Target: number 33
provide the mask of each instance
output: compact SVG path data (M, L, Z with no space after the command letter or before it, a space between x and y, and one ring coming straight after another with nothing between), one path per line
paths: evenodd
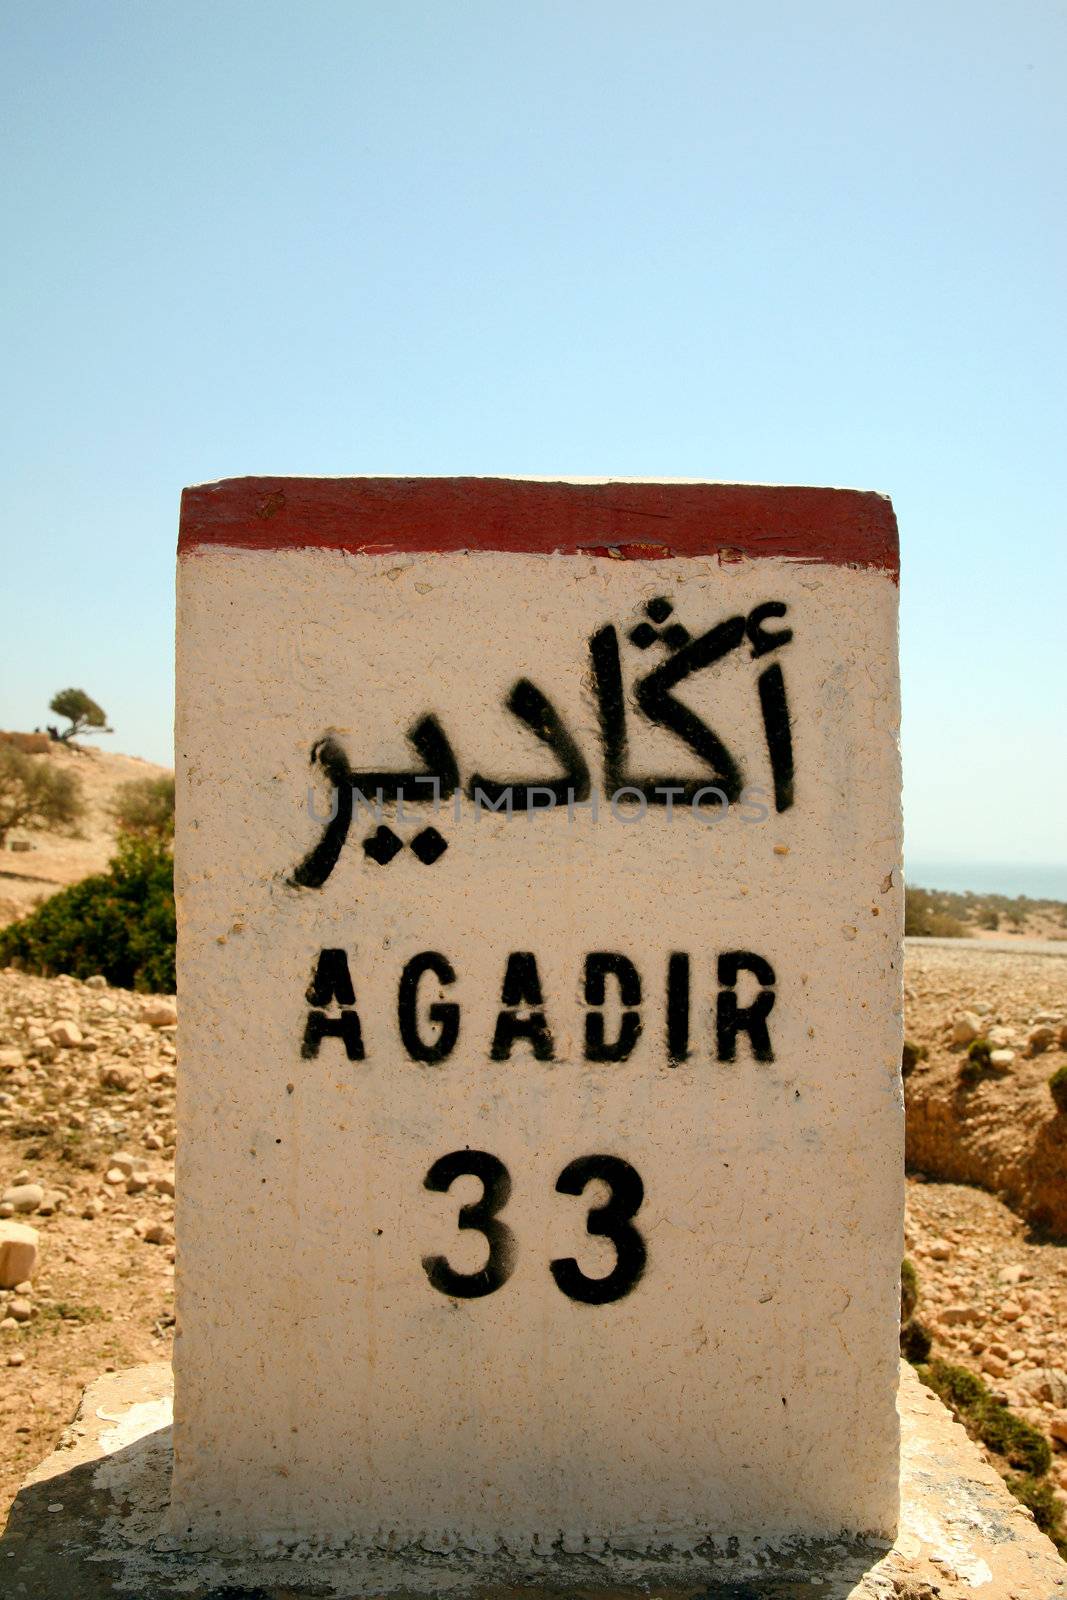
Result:
M632 1291L644 1273L647 1257L644 1239L632 1223L644 1199L643 1183L637 1171L622 1158L599 1154L574 1159L559 1175L555 1187L558 1193L580 1196L593 1179L606 1183L611 1193L606 1203L589 1210L587 1233L608 1238L616 1250L616 1265L605 1277L592 1278L583 1273L574 1257L554 1259L548 1264L557 1287L571 1299L588 1304L603 1304L618 1300ZM434 1162L423 1182L431 1192L446 1193L458 1177L472 1174L482 1182L482 1195L478 1200L460 1207L458 1229L480 1231L490 1245L486 1264L476 1273L457 1273L443 1255L425 1256L422 1264L433 1287L447 1295L460 1298L478 1298L494 1292L506 1282L514 1268L515 1247L513 1231L498 1218L511 1195L511 1177L500 1159L484 1151L468 1150L447 1154Z

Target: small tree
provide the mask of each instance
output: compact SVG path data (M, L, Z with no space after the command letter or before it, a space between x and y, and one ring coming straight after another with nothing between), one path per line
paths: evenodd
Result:
M102 732L109 733L113 731L107 724L106 713L83 689L69 688L57 692L50 703L50 710L70 721L70 727L58 733L57 738L64 743L68 743L77 735Z
M80 780L72 773L56 769L47 758L29 756L9 745L1 744L0 749L0 848L4 847L8 833L15 827L31 830L52 830L70 835L75 833L85 810Z
M175 781L173 776L162 776L138 778L125 783L117 791L109 808L119 833L140 839L164 842L173 838L175 810Z

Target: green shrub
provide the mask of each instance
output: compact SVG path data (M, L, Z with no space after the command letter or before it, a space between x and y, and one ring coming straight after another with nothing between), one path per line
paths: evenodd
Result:
M1045 1477L1030 1475L1009 1475L1005 1482L1015 1498L1030 1509L1039 1528L1052 1539L1061 1555L1067 1557L1067 1530L1064 1525L1063 1510L1055 1495L1052 1484Z
M963 1415L976 1410L992 1399L984 1382L969 1370L937 1358L920 1372L921 1380L929 1387L963 1420Z
M981 1429L981 1439L989 1448L1005 1458L1011 1465L1031 1475L1040 1475L1048 1471L1051 1464L1051 1446L1043 1433L1004 1405L992 1400L984 1411Z
M996 1398L980 1378L965 1368L937 1359L919 1369L919 1376L949 1407L971 1436L979 1440L1008 1463L1032 1477L1044 1476L1051 1464L1051 1448L1044 1434Z
M917 1366L928 1359L932 1346L932 1338L926 1326L914 1317L902 1324L900 1335L900 1353L913 1365Z
M918 1304L919 1296L918 1276L914 1264L906 1258L901 1262L900 1284L900 1319L902 1327L912 1316Z
M1049 1089L1057 1110L1067 1116L1067 1064L1058 1068L1049 1078Z
M161 842L124 838L106 872L94 875L49 898L31 915L0 931L0 966L17 960L24 969L48 976L66 972L82 979L100 972L111 985L151 992L175 992L175 918L172 856Z
M969 1084L977 1083L986 1071L991 1070L991 1046L986 1038L977 1038L971 1044L966 1055L960 1062L958 1073L960 1081Z
M918 1045L906 1039L903 1044L902 1057L902 1073L904 1077L908 1076L920 1061L926 1059L928 1052L926 1045Z

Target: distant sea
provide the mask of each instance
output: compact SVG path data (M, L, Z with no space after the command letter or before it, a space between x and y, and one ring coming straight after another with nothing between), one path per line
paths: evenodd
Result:
M1067 863L1059 864L943 861L906 858L905 877L908 884L917 887L958 892L995 893L1014 898L1024 894L1033 899L1050 899L1067 902Z

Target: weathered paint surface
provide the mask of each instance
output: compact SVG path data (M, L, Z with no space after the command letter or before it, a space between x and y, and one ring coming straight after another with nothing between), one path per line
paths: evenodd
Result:
M600 554L627 559L656 559L668 555L734 558L779 555L805 561L868 566L898 576L897 527L890 502L882 495L860 491L692 482L462 478L256 478L200 485L184 491L179 549L183 555L211 545L267 549L310 547L377 552L488 549L535 553Z
M367 514L343 536L277 520L328 490L266 479L283 506L247 532L248 480L191 492L180 580L178 725L181 1050L174 1514L180 1527L500 1552L696 1549L708 1536L891 1532L897 1506L896 1329L902 1206L900 844L895 564L860 532L835 561L820 530L849 522L835 491L736 490L740 530L781 496L783 522L810 524L809 546L747 557L720 517L707 551L622 561L598 554L615 485L589 486L588 535L575 525L561 554L507 532L528 525L527 486L467 480L469 551L395 533L395 496L384 533ZM334 789L350 771L366 794L406 772L404 809L326 822ZM671 804L608 805L621 780L680 789ZM522 785L572 786L578 804L525 814ZM518 815L478 810L471 791L517 788ZM688 804L693 787L747 788L719 822L713 796ZM201 509L209 498L222 536L204 538Z

